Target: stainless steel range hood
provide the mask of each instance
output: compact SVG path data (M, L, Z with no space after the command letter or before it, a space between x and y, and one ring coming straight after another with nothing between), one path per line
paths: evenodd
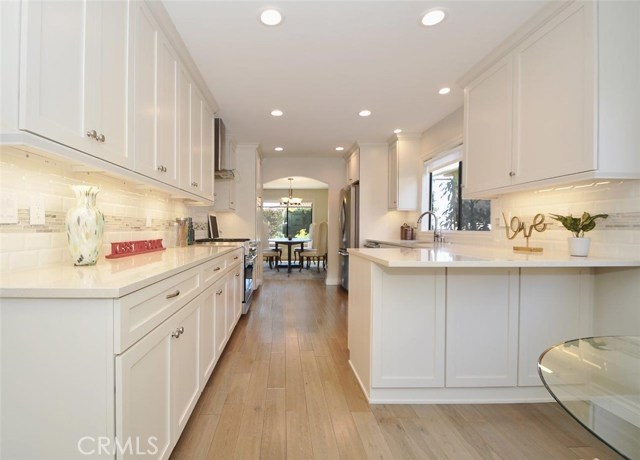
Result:
M221 118L215 118L214 156L214 166L215 178L222 179L233 179L235 176L235 172L233 169L229 169L229 152L227 151L226 130L224 123Z

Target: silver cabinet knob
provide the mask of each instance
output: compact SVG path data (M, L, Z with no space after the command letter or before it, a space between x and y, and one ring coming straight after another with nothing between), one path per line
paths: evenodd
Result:
M191 186L196 187L198 187L198 183L197 182L193 182L192 181Z
M161 165L160 164L157 168L158 171L163 172L167 172L167 168L165 166Z
M183 334L185 329L184 330L184 326L183 328L182 326L178 328L178 332L181 334Z
M101 142L105 142L106 138L104 135L105 134L99 134L96 138L97 141Z
M238 273L234 276L239 277L240 275L240 273Z
M509 174L510 177L513 177L517 174L513 171L510 171Z
M174 338L178 339L180 337L181 333L179 330L175 330L177 331L172 332L171 336Z
M223 289L221 289L217 291L216 294L217 295L221 295L223 291L221 290Z
M97 138L97 132L94 130L89 130L91 131L87 131L86 136L87 134L87 137L95 139Z

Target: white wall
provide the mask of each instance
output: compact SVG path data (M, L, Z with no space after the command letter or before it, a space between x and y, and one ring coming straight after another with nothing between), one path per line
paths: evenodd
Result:
M0 224L0 271L27 269L59 263L72 263L67 244L65 218L67 210L77 204L70 186L77 184L95 185L101 189L97 197L97 206L105 216L105 230L100 257L110 253L110 242L166 238L170 222L177 217L187 216L187 209L180 200L174 200L164 193L141 188L126 181L98 173L74 172L68 164L48 159L8 146L0 146L0 195L3 199L10 197L16 200L19 220L18 224ZM29 225L29 210L33 196L39 197L44 201L45 213L45 225Z
M337 256L339 236L339 192L345 185L345 161L341 158L264 158L263 163L262 175L263 184L282 177L299 176L309 177L328 184L328 205L327 220L329 228L328 243L328 260L326 284L334 285L339 283L338 273L339 269Z
M424 131L421 137L421 145L420 152L423 159L427 159L440 152L449 150L462 142L463 132L463 123L464 111L462 106L428 129Z

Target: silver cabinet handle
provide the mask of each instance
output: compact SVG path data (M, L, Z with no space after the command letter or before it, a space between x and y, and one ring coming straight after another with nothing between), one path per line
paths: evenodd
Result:
M216 272L221 270L221 267L217 266L219 267L217 267L212 271Z
M234 260L238 260L239 258L239 256L235 256L234 259Z
M163 172L167 172L167 168L165 166L161 165L160 164L157 168L158 171Z
M99 134L96 138L97 141L101 142L105 142L106 138L104 135L105 134Z
M174 298L180 295L180 290L176 290L174 293L168 294L166 295L166 299L169 299Z
M178 339L180 337L181 333L179 329L175 330L177 331L172 332L171 336L174 338Z
M216 294L217 295L221 295L223 291L222 289L221 289L217 291Z
M238 273L234 276L239 277L240 275L240 273Z
M97 138L97 132L94 130L89 130L91 131L87 131L86 136L87 134L87 137L95 139Z
M192 181L191 186L196 187L198 187L198 183L197 182L193 182Z

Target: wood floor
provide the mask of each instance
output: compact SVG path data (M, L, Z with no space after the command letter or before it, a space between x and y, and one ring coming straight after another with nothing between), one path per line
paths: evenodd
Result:
M295 280L268 280L256 295L250 313L241 319L172 455L172 460L245 459L304 460L308 459L351 460L363 459L508 460L619 459L617 455L583 429L556 404L458 405L368 405L347 363L347 297L342 289L312 280Z

